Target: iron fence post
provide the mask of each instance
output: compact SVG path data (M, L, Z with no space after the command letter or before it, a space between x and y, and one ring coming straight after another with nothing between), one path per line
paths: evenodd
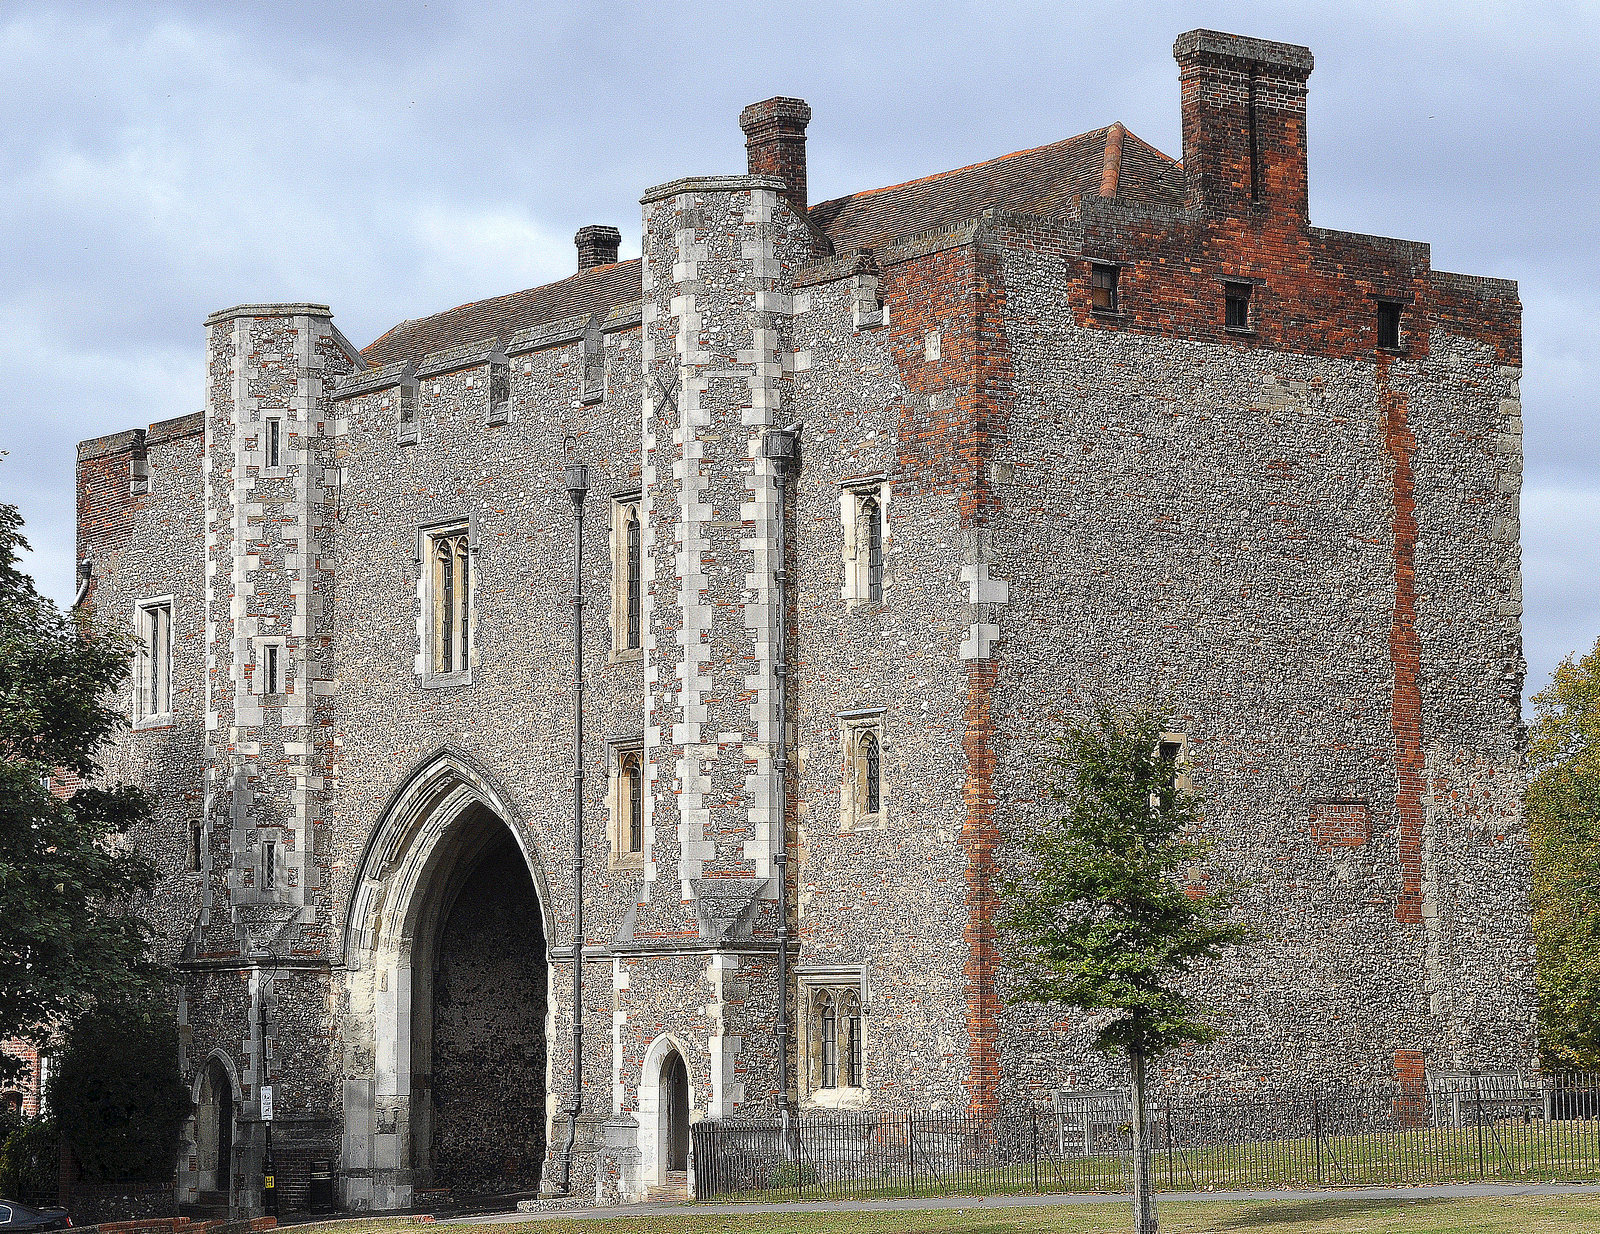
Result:
M1033 1109L1031 1113L1032 1123L1032 1159L1034 1186L1036 1194L1041 1193L1039 1163L1039 1134L1037 1109Z
M916 1185L914 1127L913 1115L908 1113L906 1117L906 1126L908 1153L908 1163L910 1182L910 1190L912 1195L916 1195Z
M1174 1189L1174 1171L1172 1133L1171 1123L1172 1115L1172 1103L1170 1095L1166 1103L1166 1113L1164 1133L1167 1159L1168 1190Z
M1474 1072L1475 1117L1479 1179L1482 1180L1485 1176L1482 1111L1481 1081L1479 1076Z

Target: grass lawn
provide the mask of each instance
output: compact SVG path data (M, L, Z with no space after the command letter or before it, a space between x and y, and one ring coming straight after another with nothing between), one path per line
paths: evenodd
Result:
M1350 1234L1376 1230L1398 1234L1587 1234L1600 1229L1600 1196L1527 1196L1484 1199L1382 1200L1339 1199L1256 1203L1174 1202L1156 1204L1162 1234L1225 1234L1236 1231L1282 1231L1297 1234ZM477 1227L484 1234L1124 1234L1132 1228L1128 1203L1008 1209L878 1212L815 1212L735 1214L665 1213L611 1220L553 1220ZM419 1234L427 1225L355 1222L319 1229L318 1234Z

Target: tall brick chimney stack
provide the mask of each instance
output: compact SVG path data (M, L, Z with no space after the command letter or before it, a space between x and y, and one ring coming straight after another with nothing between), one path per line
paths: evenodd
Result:
M813 113L805 100L776 97L746 107L741 113L739 122L747 140L748 172L753 175L770 175L782 178L787 186L785 195L794 211L803 219L807 217L806 128Z
M1180 68L1183 145L1187 206L1212 213L1240 215L1269 210L1292 213L1304 220L1308 213L1306 126L1307 80L1315 64L1309 48L1201 29L1185 33L1176 40L1173 51Z
M597 266L615 263L618 259L621 237L619 230L613 227L604 225L586 225L576 232L575 241L578 253L578 267L580 272Z

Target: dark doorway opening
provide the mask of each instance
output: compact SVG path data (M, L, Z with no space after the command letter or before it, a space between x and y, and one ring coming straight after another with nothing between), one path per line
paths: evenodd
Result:
M534 1191L539 1187L545 1148L547 962L539 903L524 857L509 830L488 811L462 818L454 862L438 872L438 906L431 949L424 942L414 954L414 974L431 978L425 991L414 990L414 1107L425 1111L416 1141L419 1163L428 1167L432 1186L449 1188L458 1195Z
M202 1077L199 1106L196 1117L197 1199L201 1205L226 1208L230 1200L233 1142L233 1099L231 1079L221 1062L214 1058L208 1062Z
M667 1135L665 1168L669 1172L686 1171L688 1166L690 1109L689 1084L685 1065L680 1055L675 1050L664 1060L661 1075L661 1086L666 1108L666 1125Z

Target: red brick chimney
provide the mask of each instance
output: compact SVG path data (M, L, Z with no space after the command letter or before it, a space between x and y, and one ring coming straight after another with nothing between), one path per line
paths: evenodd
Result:
M1307 217L1306 83L1315 62L1308 48L1206 30L1193 30L1178 37L1173 48L1180 70L1186 205L1213 213L1238 215L1269 210Z
M616 228L604 225L588 225L579 229L575 236L575 242L578 252L578 268L580 272L597 266L615 263L618 259L621 236Z
M795 212L803 219L807 218L806 128L811 117L811 109L804 100L782 97L775 97L746 107L741 113L739 123L747 138L748 173L781 177L787 185L786 196Z

